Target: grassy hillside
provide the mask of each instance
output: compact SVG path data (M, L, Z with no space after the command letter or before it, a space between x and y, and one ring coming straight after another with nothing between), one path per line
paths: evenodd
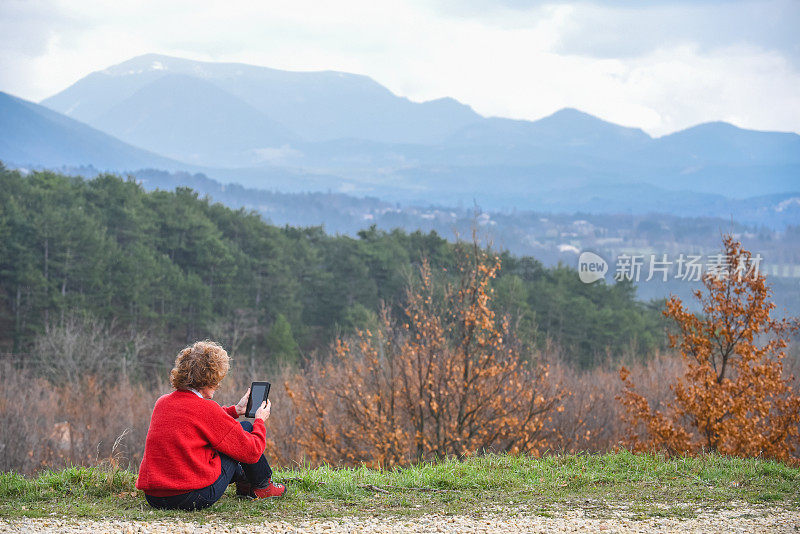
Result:
M135 473L103 465L91 468L72 468L54 472L46 471L31 479L14 473L0 474L0 517L38 517L53 514L70 517L197 520L248 521L254 518L275 519L386 515L413 516L429 513L459 514L521 512L548 516L579 507L593 516L604 517L622 512L633 519L651 517L692 517L700 510L731 508L744 503L790 509L800 508L800 470L777 462L706 455L695 458L671 458L622 452L602 455L553 455L541 459L492 455L461 461L450 460L385 471L362 468L305 467L276 471L274 478L287 483L289 495L279 500L251 501L236 498L232 486L224 497L210 509L196 513L152 510L134 487Z

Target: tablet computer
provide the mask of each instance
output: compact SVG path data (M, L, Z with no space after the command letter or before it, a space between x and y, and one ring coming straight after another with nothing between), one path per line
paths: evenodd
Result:
M271 385L269 382L256 381L252 383L248 400L245 416L249 418L255 418L255 414L256 412L263 402L267 401Z

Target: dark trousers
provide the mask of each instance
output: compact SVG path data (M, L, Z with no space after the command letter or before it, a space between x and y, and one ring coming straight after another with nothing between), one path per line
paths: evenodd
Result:
M222 453L216 453L220 456L221 464L221 473L217 480L209 486L178 495L163 497L145 496L148 503L155 508L170 509L197 510L213 505L224 493L228 485L234 482L247 482L256 488L266 486L272 475L272 471L264 454L255 464L247 464L239 462ZM240 423L246 431L251 432L253 427L249 421L244 421Z

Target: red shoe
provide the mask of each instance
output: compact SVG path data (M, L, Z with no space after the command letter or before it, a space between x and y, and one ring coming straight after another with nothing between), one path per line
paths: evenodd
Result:
M285 485L279 483L277 484L273 483L270 478L268 482L268 486L264 488L252 488L251 493L255 498L281 497L285 494L286 490Z

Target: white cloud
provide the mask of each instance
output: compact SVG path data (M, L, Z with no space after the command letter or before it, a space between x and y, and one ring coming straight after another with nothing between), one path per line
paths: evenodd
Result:
M800 131L800 76L792 47L783 46L785 39L763 37L781 32L750 30L744 42L731 38L702 39L696 35L713 22L709 17L716 9L729 27L736 16L727 5L661 2L653 9L575 4L534 2L530 8L515 1L492 9L473 1L473 9L459 13L455 3L444 9L441 3L348 0L332 3L298 0L293 2L257 1L143 1L57 0L26 2L3 0L0 4L0 32L7 30L0 44L0 89L35 101L50 95L89 73L144 53L154 52L204 60L236 61L292 70L340 70L368 75L394 92L417 101L450 96L472 106L481 114L535 119L570 105L614 122L640 127L657 136L707 120L729 120L742 127ZM689 24L690 29L656 30L659 13L669 13L666 23L679 25L683 9L685 19L702 12L706 22ZM768 28L782 28L774 11L786 0L769 0ZM642 28L625 33L639 21ZM749 25L758 28L758 21L746 20Z

